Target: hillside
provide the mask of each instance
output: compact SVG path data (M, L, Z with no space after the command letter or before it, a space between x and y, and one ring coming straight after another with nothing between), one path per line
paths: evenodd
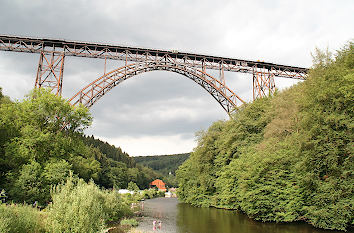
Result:
M180 165L189 157L190 153L186 153L184 154L165 155L149 156L142 156L134 157L135 162L138 164L151 168L156 171L166 176L170 174L171 171L171 174L175 175L175 172Z
M133 157L131 157L119 147L116 147L98 139L93 136L83 136L82 139L85 144L94 148L98 149L100 153L98 153L95 159L100 162L101 166L101 170L100 177L98 184L106 188L111 188L114 186L121 188L126 188L129 182L133 182L137 184L141 190L149 187L149 183L153 180L157 178L162 178L161 174L152 170L152 169L146 166L136 164Z
M354 117L354 46L352 41L332 58L329 53L316 50L314 57L314 67L309 72L307 80L271 97L259 99L242 107L229 121L217 121L206 131L200 134L198 140L199 144L189 158L176 172L179 185L178 196L181 201L197 206L214 206L220 208L241 210L256 220L282 222L305 221L319 228L345 230L353 226L354 185L354 149L353 145L354 137L353 121Z

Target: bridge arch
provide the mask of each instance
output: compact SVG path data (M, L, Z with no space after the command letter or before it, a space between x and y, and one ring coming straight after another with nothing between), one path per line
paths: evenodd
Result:
M164 61L158 61L152 62L135 63L120 67L117 69L113 70L98 78L86 86L68 100L73 106L80 103L89 108L108 92L122 82L136 75L150 71L161 70L178 73L194 81L206 90L222 107L228 114L236 110L238 105L245 103L245 102L222 82L203 71L187 65L183 65Z

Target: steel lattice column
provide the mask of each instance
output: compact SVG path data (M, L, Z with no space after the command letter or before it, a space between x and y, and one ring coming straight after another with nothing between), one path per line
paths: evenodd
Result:
M261 98L274 94L275 90L275 88L274 75L266 70L260 69L255 68L253 71L253 99Z
M57 95L61 96L62 92L62 85L64 66L64 60L65 56L64 53L54 53L56 52L47 53L41 52L40 57L37 74L35 85L35 88L49 88Z

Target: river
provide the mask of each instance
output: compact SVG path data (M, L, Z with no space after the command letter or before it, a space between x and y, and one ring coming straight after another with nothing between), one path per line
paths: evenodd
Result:
M285 223L287 224L266 223L255 221L247 217L245 214L234 211L212 208L201 208L193 207L190 205L178 202L177 198L156 198L144 201L143 216L138 227L135 229L139 232L145 232L168 233L172 232L181 233L344 233L337 231L329 231L317 229L306 223ZM160 230L157 226L155 231L152 224L154 220L162 222L162 227Z

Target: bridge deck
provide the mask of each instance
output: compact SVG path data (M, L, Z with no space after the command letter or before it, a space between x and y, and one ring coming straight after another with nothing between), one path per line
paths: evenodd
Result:
M63 53L67 56L75 56L96 58L120 60L125 61L145 62L149 61L164 60L180 64L184 64L200 68L221 70L221 66L225 71L249 73L254 73L255 70L262 69L262 72L266 71L280 77L300 79L305 79L308 69L294 66L282 65L264 62L214 56L165 50L123 46L104 44L80 42L55 39L40 38L20 37L16 36L0 35L0 50L9 51L33 53L39 53L43 52L48 53Z

